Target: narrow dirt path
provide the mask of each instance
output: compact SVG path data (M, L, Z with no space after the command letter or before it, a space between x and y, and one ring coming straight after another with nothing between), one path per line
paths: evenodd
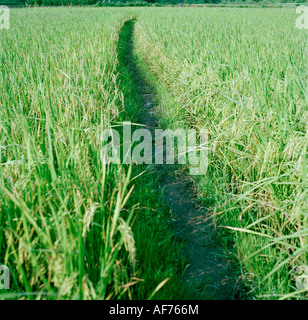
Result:
M170 165L153 165L153 169L156 171L160 178L160 186L164 193L164 197L167 204L171 208L175 238L179 241L183 242L183 253L188 264L183 277L184 284L191 299L235 299L237 295L237 285L235 279L234 266L224 253L223 249L219 245L216 236L216 232L210 215L202 209L196 208L196 201L191 197L194 193L193 186L191 182L185 174L180 172L176 166ZM138 89L140 97L143 103L143 108L140 121L154 134L154 130L159 127L159 122L156 116L155 101L155 95L150 85L146 83L134 60L133 49L133 45L134 20L130 20L125 23L123 27L129 35L126 41L127 46L126 50L126 65L130 70Z

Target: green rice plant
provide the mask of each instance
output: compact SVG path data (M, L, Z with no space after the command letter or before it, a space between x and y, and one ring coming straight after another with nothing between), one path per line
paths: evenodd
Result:
M1 290L0 297L4 299L146 299L152 297L156 287L167 279L172 279L154 297L173 297L179 290L177 277L181 270L176 246L172 244L167 225L168 218L164 215L165 209L157 199L161 195L152 192L155 187L155 179L150 175L140 175L145 168L136 168L130 165L107 165L104 161L102 131L129 117L133 120L133 110L125 109L126 99L133 99L124 95L119 86L118 34L124 20L132 16L128 10L103 9L48 8L11 10L11 29L0 32L0 230L0 263L9 267L11 275L11 291ZM168 256L166 265L162 265L159 253ZM146 185L149 191L144 199ZM148 239L149 232L153 232L153 237ZM165 237L164 242L160 239L163 233ZM154 268L146 268L151 263ZM130 81L124 78L120 81Z
M151 9L143 12L136 26L135 44L140 67L155 87L160 101L158 113L165 127L178 126L209 130L211 149L210 163L207 175L196 178L200 193L200 201L212 211L215 220L221 231L221 240L229 247L234 247L234 253L242 268L243 275L253 297L269 299L286 298L305 299L305 292L297 289L295 282L297 265L308 265L307 184L307 125L308 121L307 102L307 31L295 29L296 10L268 9L186 8L180 9Z

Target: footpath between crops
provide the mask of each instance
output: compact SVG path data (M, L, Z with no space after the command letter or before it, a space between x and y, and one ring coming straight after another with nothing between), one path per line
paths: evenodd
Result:
M183 276L183 284L191 299L213 299L218 300L236 299L238 294L239 286L235 276L236 272L236 267L224 252L217 239L217 234L211 217L204 208L201 209L197 208L197 203L193 196L195 192L192 183L184 173L175 165L151 165L150 170L154 170L159 179L159 187L164 196L165 201L172 213L172 225L175 241L183 243L182 252L186 260L186 267ZM159 127L159 120L156 114L156 99L154 91L150 84L146 82L135 61L133 50L133 41L135 18L125 22L120 30L119 35L122 44L125 43L125 47L118 50L125 50L125 59L120 60L130 71L133 79L138 90L139 97L143 104L139 122L147 127L153 135L155 129Z

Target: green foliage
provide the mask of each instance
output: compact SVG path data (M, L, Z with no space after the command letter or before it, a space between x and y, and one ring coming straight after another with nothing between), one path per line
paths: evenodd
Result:
M96 6L101 7L143 7L150 6L150 4L148 2L142 1L105 1L101 1L97 2Z
M27 298L32 299L146 299L152 296L157 286L165 280L170 279L153 298L175 298L182 294L178 278L182 270L177 247L172 241L168 225L170 218L156 191L156 178L150 173L142 174L146 168L126 165L107 165L104 161L102 131L127 118L134 121L139 111L138 97L132 86L133 82L122 61L123 36L119 38L118 32L131 13L127 10L91 8L31 8L12 10L11 15L11 30L1 35L0 44L0 174L0 263L9 267L11 275L11 290L0 292L1 299ZM122 93L125 87L132 88L128 92Z
M130 30L122 22L137 15L135 47L139 65L153 84L160 100L158 113L165 127L208 128L210 135L211 155L208 175L195 179L201 203L211 212L218 226L227 226L219 234L227 247L232 246L248 286L255 297L261 299L305 299L304 293L298 291L294 283L296 266L308 264L307 169L307 42L305 31L294 29L296 16L294 10L238 9L192 9L173 8L161 10L153 8L136 9L68 8L31 8L11 10L11 29L2 33L0 43L0 263L9 266L12 275L11 292L1 291L1 298L60 299L147 299L161 282L170 279L154 298L184 298L179 279L183 267L178 248L173 241L169 227L170 219L157 188L155 175L144 167L105 165L102 156L102 130L124 120L138 121L140 103L135 84L125 63L127 40Z
M259 6L263 7L275 5L281 7L289 4L306 3L308 0L253 0L255 1L247 0L207 0L160 0L0 0L0 5L7 5L12 7L29 6L87 6L110 7L136 7L174 5L174 6L181 5L179 6L201 5L203 4L211 6L229 6L244 7Z
M136 50L141 68L155 87L160 100L158 113L164 126L208 129L210 138L210 163L207 175L195 179L200 195L200 201L212 212L218 226L226 226L221 233L221 239L228 247L232 246L243 271L243 276L254 297L261 299L295 298L305 299L304 294L295 286L296 266L308 264L307 167L307 125L308 121L307 104L307 41L305 30L299 30L294 27L296 17L295 10L263 9L244 10L230 9L173 9L145 12L139 19L136 31Z

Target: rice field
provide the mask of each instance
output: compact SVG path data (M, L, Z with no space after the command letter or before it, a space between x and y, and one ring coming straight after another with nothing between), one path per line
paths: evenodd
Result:
M1 148L0 175L0 226L0 261L11 270L11 291L1 290L2 298L92 299L149 298L157 286L166 279L175 278L182 265L175 263L174 244L170 243L167 228L160 224L164 221L162 205L151 193L154 185L147 177L138 178L142 168L105 165L103 160L101 132L115 122L128 118L132 120L135 115L124 110L123 93L119 90L117 48L118 32L124 19L131 18L128 11L63 8L55 9L35 9L12 10L11 30L5 34L1 33L0 58L1 62L0 73L0 144ZM178 286L174 283L171 289L166 290L169 296ZM175 266L161 266L162 259ZM144 240L149 233L153 234L153 241ZM157 249L163 252L167 259L159 257ZM149 260L153 266L148 267Z
M300 265L307 265L308 252L307 233L307 210L308 206L307 187L307 144L308 140L307 77L307 31L296 29L294 23L296 16L292 10L234 9L219 9L182 10L180 9L141 16L136 33L137 54L149 77L156 87L160 98L159 112L166 126L183 126L209 129L211 147L209 173L197 180L200 200L212 211L218 226L226 227L222 234L222 241L234 247L246 283L257 299L297 297L301 295L294 285L295 270Z
M239 267L241 280L250 299L307 299L307 290L296 287L297 266L308 266L307 127L308 122L307 61L307 30L295 29L296 11L291 9L189 8L65 8L28 8L11 10L11 30L0 30L0 264L10 267L10 290L0 290L0 299L179 299L190 298L181 281L185 264L180 244L175 241L171 227L172 217L157 183L158 177L145 165L106 164L104 160L102 131L125 121L139 122L142 103L135 83L127 66L126 35L122 28L125 21L134 19L133 47L134 61L154 90L158 100L157 115L163 128L205 129L209 131L210 155L207 175L193 178L199 205L212 214L221 243Z

